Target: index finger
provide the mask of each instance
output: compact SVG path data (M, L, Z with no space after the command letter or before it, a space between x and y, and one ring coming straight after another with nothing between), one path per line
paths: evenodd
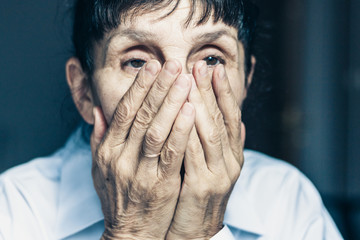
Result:
M242 147L241 130L241 111L238 105L235 97L232 90L228 79L223 65L220 65L215 68L214 72L214 76L213 85L219 108L224 118L224 122L227 132L229 138L230 146L237 159L241 158L243 145Z
M110 138L116 141L117 144L121 144L124 143L128 135L131 126L135 118L137 113L149 91L156 78L156 77L160 70L161 66L159 62L154 59L146 64L143 68L141 68L132 85L119 102L114 113L108 130L105 138Z

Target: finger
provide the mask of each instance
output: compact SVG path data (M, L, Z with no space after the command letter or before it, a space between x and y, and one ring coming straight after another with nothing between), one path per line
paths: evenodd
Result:
M199 61L195 63L193 70L193 76L194 76L197 87L208 109L211 116L215 117L216 113L220 111L218 109L216 100L212 86L211 80L211 75L208 70L208 68L205 61Z
M212 171L223 170L224 165L223 154L220 136L220 133L213 119L210 115L206 106L201 96L199 91L196 86L192 85L191 91L189 95L189 101L194 105L196 113L195 124L204 152L205 157L208 168Z
M93 160L95 152L103 138L107 129L107 124L104 116L102 111L100 107L94 107L93 109L94 121L94 125L92 133L90 139L90 144L93 156Z
M199 176L198 172L202 172L207 169L204 153L201 143L196 130L196 127L194 126L190 134L185 153L184 163L186 176L189 176L194 177Z
M115 111L107 134L115 143L119 145L125 142L125 140L128 135L131 126L134 120L137 113L155 80L157 75L160 70L160 64L158 61L152 60L145 65L139 72L134 82L130 88L119 102Z
M234 154L237 159L242 155L241 128L241 111L238 105L226 75L225 70L223 65L218 65L214 70L214 76L213 81L214 91L217 98L217 102L224 119L224 123L226 128L229 140L230 146Z
M160 173L164 176L179 176L183 158L188 142L190 133L194 125L195 117L195 110L192 104L187 102L183 106L179 114L176 119L173 127L169 137L166 142L162 150L160 159L159 166Z
M190 91L191 86L191 82L190 78L186 75L180 75L177 79L175 83L170 90L161 107L159 111L152 122L145 135L142 152L143 157L148 158L140 162L140 165L147 164L146 168L153 167L157 168L158 164L158 155L163 147L164 144L169 135L176 118L179 114L179 112L186 100Z
M217 127L218 127L221 134L221 138L223 146L229 146L227 134L222 113L219 109L214 92L212 85L212 76L213 74L209 72L208 67L205 61L198 61L194 66L193 70L193 74L196 82L197 87L207 107L210 114L214 120Z
M149 126L155 115L158 111L169 91L169 90L177 78L181 70L181 64L176 60L170 60L166 62L163 69L159 74L151 89L145 99L142 105L137 114L129 134L129 144L140 146L142 142L146 132Z

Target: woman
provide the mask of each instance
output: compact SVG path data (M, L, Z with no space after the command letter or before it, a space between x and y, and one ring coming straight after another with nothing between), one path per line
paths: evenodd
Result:
M180 1L99 1L78 0L75 7L73 39L76 53L66 64L66 76L76 107L86 123L94 126L89 138L85 127L80 127L67 142L66 146L48 158L38 159L2 174L0 182L1 186L0 235L6 239L222 239L342 239L314 187L304 176L291 166L256 152L244 151L245 127L241 120L241 107L251 83L256 61L252 54L253 36L256 23L254 6L248 0Z

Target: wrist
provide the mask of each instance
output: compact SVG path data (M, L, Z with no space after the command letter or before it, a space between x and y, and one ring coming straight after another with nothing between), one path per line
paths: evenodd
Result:
M153 238L150 236L141 236L138 234L117 233L115 233L111 231L105 230L102 235L100 240L124 240L122 239L131 240L147 240L156 239L158 240L158 238Z

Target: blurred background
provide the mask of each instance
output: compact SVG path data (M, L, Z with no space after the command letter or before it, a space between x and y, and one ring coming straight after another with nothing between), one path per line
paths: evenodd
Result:
M285 160L295 165L308 176L319 190L326 206L329 210L345 239L360 239L360 38L360 0L256 0L260 10L259 34L256 54L258 60L256 76L243 113L247 128L247 148L254 149ZM66 59L73 53L70 38L70 14L67 10L71 1L47 1L43 0L23 1L16 0L6 1L1 0L0 10L0 173L11 167L27 161L35 157L48 155L64 144L66 139L77 123L78 117L72 103L65 81L64 67Z

